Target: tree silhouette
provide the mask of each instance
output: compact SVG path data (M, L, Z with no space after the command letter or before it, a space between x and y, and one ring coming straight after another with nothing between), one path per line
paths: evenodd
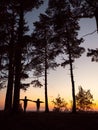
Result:
M14 29L16 22L15 24L16 20L15 22L16 16L15 18L14 9L13 11L9 11L11 7L11 4L9 8L9 6L9 2L7 1L0 1L1 8L0 9L1 9L0 12L0 16L2 20L0 20L1 30L0 28L1 38L0 44L1 46L0 52L3 54L1 54L2 60L1 59L0 61L2 61L2 65L5 65L1 67L3 71L3 75L5 71L5 76L1 78L7 77L6 78L6 81L8 77L8 80L7 91L5 103L5 110L10 110L12 106L12 99L13 83L13 69L14 71L13 64L13 55L14 49L13 51L15 40L14 35L15 31Z
M55 61L56 53L55 47L54 46L52 42L51 43L51 38L53 33L52 28L50 24L50 17L49 19L48 15L42 14L41 13L39 22L35 22L34 25L35 25L35 29L33 35L32 34L33 40L34 44L35 42L36 52L36 56L35 58L37 63L36 66L36 75L38 76L39 74L44 75L45 79L45 112L48 112L49 111L48 104L48 97L47 82L48 82L47 79L48 72L49 68L53 68L53 70L56 66L57 68L57 65Z
M60 98L62 97L58 94L57 98L53 99L52 102L54 106L53 111L55 112L59 112L67 110L67 102L62 98Z
M70 4L71 4L72 8L74 8L75 17L82 18L91 18L96 15L94 15L94 14L96 7L96 6L98 3L98 1L96 0L90 1L92 0L74 0L76 1L72 0L69 0Z
M93 100L94 102L93 96L90 91L91 90L86 90L88 91L84 90L80 85L79 90L80 91L76 94L76 98L77 110L80 111L84 111L91 110L93 105L94 105Z
M6 74L6 78L8 78L8 82L6 95L5 106L5 110L9 110L8 111L12 110L12 97L13 87L14 85L14 89L13 110L16 111L18 110L19 102L20 89L21 87L23 88L23 85L21 85L21 79L23 79L27 74L23 72L24 70L23 62L24 56L23 58L24 49L26 54L26 48L28 41L28 39L25 34L28 30L26 24L25 26L25 21L24 16L27 12L32 10L34 8L38 8L43 1L41 0L35 1L37 0L31 1L33 0L19 1L21 0L13 1L14 0L9 1L5 0L6 1L0 1L0 34L1 32L0 39L0 48L1 46L3 48L1 52L1 48L0 49L0 69L2 69L2 72L3 75ZM2 75L0 77L0 84L2 84L1 81ZM4 70L6 72L4 73L3 72ZM25 86L24 88L26 88L26 84ZM1 75L1 71L0 73Z
M59 53L63 53L63 56L66 55L63 59L64 59L63 63L60 65L64 66L68 64L70 64L70 69L72 86L73 98L73 110L75 113L75 91L73 71L73 63L75 59L75 58L79 58L84 51L85 50L81 47L80 46L81 41L82 43L82 39L77 39L78 32L77 31L79 30L78 21L81 18L92 18L94 15L96 19L96 23L98 24L98 17L97 13L98 7L98 1L96 0L91 1L89 0L82 0L84 1L78 0L79 1L75 0L64 1L66 0L58 1L54 0L49 0L48 8L46 12L46 15L41 15L40 18L40 22L35 23L35 27L37 27L36 31L35 29L35 34L37 34L39 38L36 39L37 43L35 49L33 60L37 62L33 63L33 69L35 66L36 74L38 74L44 72L45 78L46 111L48 111L47 79L47 71L49 68L55 68L57 65L54 59ZM33 0L25 0L27 1L19 0L15 1L11 0L10 1L6 0L4 1L0 1L0 87L3 88L4 80L8 78L7 90L6 94L5 105L5 110L11 111L10 110L12 109L12 105L13 85L14 87L13 111L18 111L19 103L20 88L26 89L27 88L29 84L22 84L21 82L24 77L28 77L28 74L24 71L29 70L29 68L27 69L28 65L26 65L27 46L30 41L30 36L26 35L26 32L29 31L24 18L25 14L35 8L37 8L42 4L42 0L37 0L39 1ZM98 57L97 48L96 50L90 49L89 48L87 56L92 56L92 61L97 61ZM38 59L37 55L43 55L45 56ZM40 35L42 33L43 36L41 40ZM50 43L50 48L49 46Z
M88 51L87 56L90 57L91 57L91 61L94 62L98 62L98 49L97 48L95 49L88 49Z
M19 19L18 26L19 24L18 31L18 38L16 47L15 56L15 81L14 92L13 107L13 111L17 112L18 110L19 104L20 88L21 83L20 82L21 78L22 66L21 60L22 62L22 49L24 46L23 38L25 34L25 31L24 18L25 13L32 10L34 8L38 8L39 6L42 2L42 0L37 0L39 1L33 0L35 1L29 0L25 1L18 1L17 4L17 11L19 14Z
M56 44L58 44L58 48L61 48L62 54L63 52L63 58L64 56L63 60L64 60L62 64L61 62L61 66L66 66L68 63L70 66L70 71L72 87L73 106L72 111L73 112L75 113L76 112L75 95L75 89L73 73L73 66L72 64L76 58L79 58L84 51L84 48L82 47L80 47L80 45L82 41L82 39L78 39L77 36L78 36L78 32L77 32L80 28L79 29L78 18L79 17L75 18L75 14L74 13L72 9L71 11L71 8L70 3L65 1L65 0L60 1L60 0L59 1L55 1L55 0L53 2L50 0L49 3L49 7L47 11L48 13L52 18L52 20L54 28L55 33L55 37L54 39Z
M79 0L74 0L76 1L72 0L69 0L71 4L74 9L74 12L76 16L74 17L83 18L90 18L95 17L96 21L97 30L98 32L98 1L96 0L90 1L92 0L81 0L83 1Z

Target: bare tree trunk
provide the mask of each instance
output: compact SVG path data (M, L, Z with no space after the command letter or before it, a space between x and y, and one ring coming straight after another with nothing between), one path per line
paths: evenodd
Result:
M68 42L68 49L69 55L70 69L71 80L72 86L72 93L73 101L72 112L75 113L76 113L76 106L75 93L75 87L74 82L73 69L72 60L70 50L70 46Z
M12 105L13 91L13 86L14 76L14 72L13 59L13 55L10 55L9 62L9 68L8 81L7 89L6 93L5 106L4 110L8 112L10 112L12 109Z
M6 94L5 102L5 106L4 110L8 112L11 112L12 108L13 93L13 89L14 75L14 44L13 46L14 42L14 20L13 22L11 36L11 41L10 41L8 53L9 61L8 76L8 82Z
M16 112L20 111L19 110L19 105L20 91L20 83L21 75L20 77L21 73L20 75L21 69L21 57L20 50L18 50L18 53L16 53L15 59L16 57L15 62L16 60L15 65L15 79L14 92L13 106L13 111Z
M48 104L48 100L47 87L47 44L45 47L45 112L49 112Z

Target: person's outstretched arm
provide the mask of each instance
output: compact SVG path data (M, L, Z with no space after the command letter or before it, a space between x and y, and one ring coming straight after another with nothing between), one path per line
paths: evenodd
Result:
M31 101L34 102L38 102L36 101Z
M40 101L40 103L45 103L42 101Z
M27 99L29 101L33 102L33 100Z
M23 101L25 99L18 99Z

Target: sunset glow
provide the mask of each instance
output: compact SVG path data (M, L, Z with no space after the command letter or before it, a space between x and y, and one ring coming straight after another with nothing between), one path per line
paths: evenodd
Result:
M94 105L94 110L97 111L98 109L98 63L95 62L91 62L91 58L89 58L85 55L87 55L87 48L94 49L98 48L98 33L96 32L95 33L86 37L84 37L84 42L80 45L84 47L85 47L86 51L82 56L73 63L74 68L74 72L75 90L76 95L78 91L78 87L81 86L86 90L90 89L92 95L93 95L95 106ZM69 103L70 105L70 101L72 101L72 90L70 76L69 66L64 67L66 68L59 67L55 70L50 70L48 73L48 91L49 109L51 110L53 109L53 105L51 101L56 98L59 93L61 97L65 99L65 101ZM32 100L36 100L39 98L40 100L45 102L44 87L44 77L40 77L42 78L40 79L43 85L43 87L41 88L35 88L31 86L31 87L26 91L21 90L20 97L21 98L25 98L23 97L27 96L27 98ZM80 22L80 26L79 37L81 37L88 33L92 32L95 30L96 30L96 22L94 18L90 19L81 19ZM4 90L0 90L0 108L1 110L4 109L4 105L6 93L6 89L2 89ZM36 104L31 102L28 102L28 105L27 110L34 111L36 111ZM32 20L33 18L33 14L30 18L30 31L33 27L31 19ZM39 110L44 110L45 106L44 108L45 104L43 102L41 105L41 109ZM28 82L33 79L29 78L31 79L28 79ZM19 102L23 105L23 101ZM67 106L69 107L71 105Z

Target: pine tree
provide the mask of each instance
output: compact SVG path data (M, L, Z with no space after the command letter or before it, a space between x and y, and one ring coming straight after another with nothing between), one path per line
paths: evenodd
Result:
M17 5L16 8L18 10L16 10L19 16L18 29L18 38L16 47L15 56L15 81L14 92L13 107L13 111L16 112L18 111L19 105L20 88L21 84L21 79L22 65L22 61L21 63L22 59L22 50L24 46L23 39L23 37L25 33L24 27L25 29L24 20L25 22L24 17L25 13L32 10L34 8L38 8L39 6L42 2L42 0L37 0L39 1L33 0L35 1L29 0L23 1L23 0L21 1L17 1L16 4Z
M85 111L92 110L92 106L94 105L93 100L94 102L93 96L90 91L91 90L86 90L88 91L84 90L80 85L79 87L79 91L76 95L76 99L77 109L79 111Z
M23 74L23 58L24 48L25 48L27 43L28 43L27 37L25 35L26 31L28 31L25 25L25 21L24 16L27 12L32 10L34 8L38 8L40 4L44 1L40 0L36 1L37 0L31 1L33 0L25 1L12 1L14 0L9 1L5 0L6 1L1 0L3 1L0 1L0 17L2 17L0 20L1 25L0 26L0 34L1 32L0 39L0 47L3 47L2 51L0 51L0 69L2 69L3 62L4 63L6 63L6 65L7 66L3 67L3 72L5 69L6 73L6 77L8 76L8 82L6 96L5 105L5 109L6 111L10 111L12 109L12 105L13 87L14 85L14 96L13 109L14 111L18 111L19 99L21 84L21 80L24 76L23 75L25 75L25 77L27 77L26 75L27 74ZM1 85L1 80L0 83ZM6 67L8 68L5 68ZM8 75L7 74L8 72Z
M35 25L35 29L33 35L32 34L33 41L35 45L36 51L36 55L35 59L37 60L36 69L35 67L36 72L35 72L37 76L40 74L45 76L45 112L49 112L48 103L48 92L47 88L48 88L47 84L48 82L47 80L48 70L51 68L55 69L53 68L57 67L57 63L55 62L55 58L57 54L55 46L54 47L53 43L51 39L52 39L53 31L50 23L50 19L47 14L42 14L41 13L39 22L35 22L34 25Z
M80 47L80 45L82 41L82 39L79 39L77 38L78 34L79 26L78 21L78 17L75 17L75 15L73 11L72 9L71 11L71 7L72 7L69 2L68 2L64 0L60 1L61 0L56 1L58 0L51 1L51 0L49 2L49 7L47 11L48 15L49 14L52 19L53 24L55 33L55 38L54 38L56 43L58 44L58 47L60 47L63 54L64 56L65 54L65 58L63 58L64 62L60 64L62 65L60 66L64 66L68 64L70 65L70 71L72 87L73 106L72 110L75 114L76 110L75 93L74 77L73 74L73 65L72 65L75 59L80 57L83 52L84 52L84 48ZM67 59L68 56L68 61Z
M11 6L11 4L9 8L9 2L7 1L0 1L1 2L0 6L1 4L1 12L0 10L1 16L0 14L1 18L0 19L1 19L0 23L1 27L0 31L1 35L1 40L0 44L2 45L2 53L3 51L2 59L2 63L5 63L3 67L3 71L5 71L5 75L7 79L8 76L8 81L7 90L5 102L5 110L8 111L11 109L12 105L12 99L13 83L13 72L14 74L13 69L14 71L13 66L13 57L14 39L15 41L14 36L14 32L15 34L14 28L15 24L16 20L15 22L14 12L10 11L9 11ZM2 84L2 85L6 86L3 84Z

